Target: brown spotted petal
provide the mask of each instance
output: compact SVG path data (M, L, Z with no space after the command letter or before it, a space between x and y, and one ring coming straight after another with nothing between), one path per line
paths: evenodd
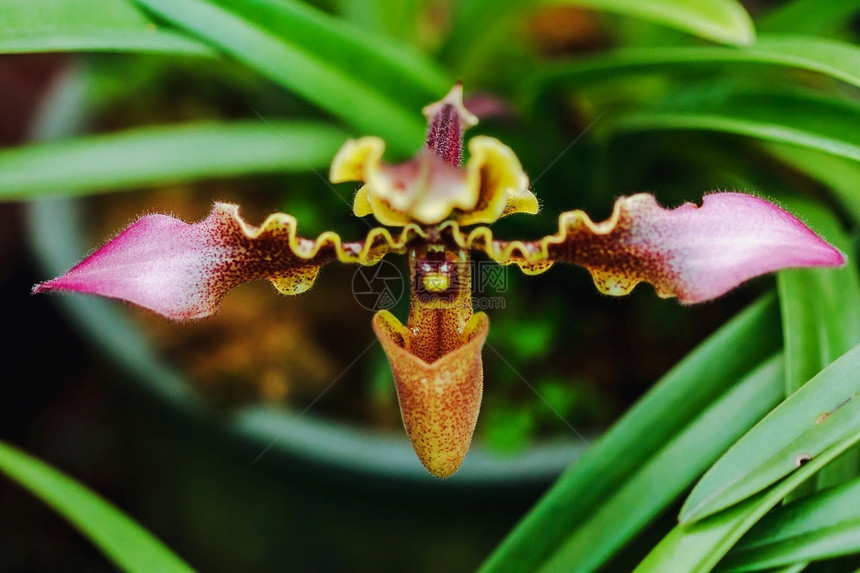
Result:
M462 345L430 364L408 351L411 333L390 312L382 311L374 316L373 327L386 353L394 375L403 423L414 449L420 460L430 473L439 478L449 477L459 468L469 448L480 408L483 376L481 353L489 328L489 321L485 313L477 313L469 319L461 335Z
M574 263L586 267L591 273L598 289L609 295L626 295L641 281L652 283L660 297L677 297L684 303L702 302L721 295L748 279L783 268L825 266L841 266L845 257L789 213L760 198L740 193L715 193L705 197L701 207L688 203L674 209L663 209L649 193L618 199L610 219L596 224L582 211L571 211L560 215L558 233L536 241L495 241L489 228L479 227L467 235L449 223L444 230L459 247L482 250L499 263L517 263L531 274L545 270L554 262Z
M129 301L176 320L199 318L213 313L224 295L235 286L254 279L269 279L281 293L291 295L303 292L312 287L321 265L333 260L363 264L375 264L388 252L404 252L407 242L422 233L416 226L406 227L396 239L385 228L372 229L362 242L345 242L335 233L327 231L312 241L296 235L296 219L286 214L271 214L259 228L249 225L239 215L237 205L216 203L207 219L191 224L166 215L155 214L142 217L97 251L62 276L35 286L33 292L68 291L94 294Z

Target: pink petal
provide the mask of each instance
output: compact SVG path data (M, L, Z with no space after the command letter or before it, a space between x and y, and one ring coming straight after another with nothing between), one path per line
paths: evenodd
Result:
M216 278L228 255L228 247L218 244L213 235L212 217L194 226L165 215L155 214L142 217L115 238L61 277L36 285L34 293L57 290L87 293L126 300L177 320L201 317L213 312L225 290L217 287L221 284Z
M586 253L570 238L582 235L574 232L556 245L550 239L549 252L590 267L598 287L611 294L627 292L641 279L654 284L660 296L676 296L684 303L700 302L720 296L748 279L787 267L837 266L846 263L843 254L829 245L791 214L762 199L740 193L715 193L704 198L701 208L688 202L674 210L662 209L652 195L642 194L619 200L613 219L617 219L609 233L592 235L592 244L599 251Z
M700 302L720 296L748 279L784 268L826 266L839 266L845 263L844 255L824 241L794 216L769 202L754 196L738 193L716 193L704 197L702 207L687 203L673 210L661 209L652 195L639 195L629 198L625 207L626 235L620 242L627 252L635 254L642 261L648 275L644 279L655 284L660 296L676 296L684 303ZM611 277L615 270L610 269L606 276Z
M331 260L367 264L377 262L386 252L399 251L418 230L407 226L396 240L384 229L372 229L363 242L343 243L336 234L327 231L314 241L297 237L295 218L284 214L271 214L259 229L242 221L236 205L217 203L208 217L197 223L189 224L169 216L157 214L144 216L63 276L34 286L33 292L66 291L94 294L128 301L176 320L199 318L213 313L224 295L235 286L254 279L269 278L283 294L298 294L311 287L321 266Z
M517 263L530 273L541 272L556 262L568 262L586 267L591 273L598 289L607 294L624 296L642 281L652 283L661 297L677 296L683 303L696 303L720 296L748 279L784 268L844 265L845 255L824 241L791 214L760 198L740 193L715 193L705 197L701 207L688 203L671 210L660 207L652 195L640 194L618 199L611 218L596 224L582 211L570 211L560 216L558 233L533 242L509 242L493 240L491 231L485 228L474 229L467 237L452 228L454 239L462 246L481 249L496 261Z

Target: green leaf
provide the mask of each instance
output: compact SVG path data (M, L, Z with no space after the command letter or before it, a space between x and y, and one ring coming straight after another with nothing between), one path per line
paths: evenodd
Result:
M554 554L540 569L545 571L584 572L596 570L684 492L725 450L783 398L783 372L782 357L777 355L763 363L717 398L693 420L650 457L614 491L606 495L602 503L580 522Z
M786 396L790 395L815 375L821 368L821 328L823 324L819 322L823 318L816 308L816 294L814 289L815 281L809 275L809 269L790 269L777 272L777 282L782 316L784 345L786 354Z
M339 11L347 21L373 34L384 34L408 43L416 44L418 33L418 25L421 9L421 2L417 0L400 0L393 2L386 0L336 0Z
M636 573L661 573L667 571L683 571L687 573L704 573L710 571L741 537L773 507L790 492L844 452L860 442L860 431L826 450L772 487L722 512L692 524L679 524L651 551L635 570Z
M483 566L482 571L532 571L552 557L568 536L591 515L644 464L739 379L778 348L778 335L773 331L777 320L773 300L769 298L756 304L736 317L685 358L656 385L566 472L494 552Z
M553 5L576 6L601 11L606 11L649 21L670 27L717 42L736 45L749 45L755 40L755 32L751 18L740 3L735 0L711 0L704 2L697 0L530 0L523 2L508 0L468 0L459 3L448 45L444 49L447 58L460 62L470 59L471 50L481 49L481 44L487 36L492 36L492 28L516 17L521 17L524 11Z
M142 528L115 507L69 477L38 460L0 441L0 471L42 500L75 526L118 567L126 571L148 573L153 571L166 572L189 572L193 570L151 534Z
M780 271L777 276L783 325L783 334L786 357L786 394L790 395L835 359L860 342L860 280L856 263L850 258L845 267L830 269L795 269ZM786 205L829 242L844 252L851 251L851 241L842 231L838 220L823 207L809 201L787 200ZM856 476L860 466L857 455L847 455L824 469L818 476L819 488L841 483ZM809 492L795 491L792 498ZM813 491L816 484L808 484Z
M611 12L626 16L638 18L667 26L707 39L723 43L740 45L751 44L755 39L755 30L750 17L739 1L731 0L711 0L705 3L698 0L545 0L544 4L557 5L569 5Z
M860 122L860 104L818 96L802 91L787 91L775 92L716 86L710 90L693 94L675 95L661 106L633 112L616 118L607 118L598 126L609 133L636 132L655 130L702 130L743 135L769 141L789 143L860 161L860 130L855 129Z
M784 343L787 365L787 394L791 394L826 366L860 342L860 280L856 263L850 258L844 268L814 269L793 269L780 271L777 276L782 314ZM796 214L823 238L844 252L852 250L851 241L842 230L838 220L822 206L807 200L783 200L784 206Z
M758 19L757 26L761 32L776 33L791 33L814 34L831 32L837 28L849 25L852 19L860 9L860 0L794 0L777 7L763 17Z
M425 127L419 108L439 98L452 84L431 64L406 47L386 43L315 9L289 0L136 0L141 5L174 24L198 36L287 89L292 91L346 122L363 134L381 135L393 147L402 152L413 151L423 142Z
M785 566L800 561L815 561L860 552L860 478L837 487L831 488L796 501L777 509L766 516L751 529L732 550L720 564L720 570L737 571L750 571L773 567Z
M736 504L791 474L845 440L860 434L860 376L860 345L857 345L804 385L754 427L718 460L696 485L682 507L679 518L682 523L694 522Z
M575 85L607 78L617 78L620 74L654 72L677 74L687 70L699 70L720 66L731 66L733 70L740 66L776 66L816 72L838 79L860 88L860 48L851 44L822 38L764 36L754 45L743 48L711 46L657 48L626 48L615 50L599 56L556 63L539 68L527 82L529 96L532 100L539 91L555 85Z
M127 0L0 0L0 53L92 51L147 52L198 56L215 54L209 47L179 32L159 26Z
M769 153L793 168L824 184L832 193L842 206L849 211L855 222L860 223L860 191L855 183L860 180L860 164L842 157L838 157L816 150L792 145L770 142L766 142L761 145Z
M347 136L341 130L322 123L272 120L268 122L204 123L177 126L144 128L108 135L89 136L4 150L0 151L0 200L27 199L39 196L69 195L126 190L173 182L205 178L276 172L302 172L326 167Z
M768 573L799 573L803 571L808 567L808 563L803 562L797 563L783 567L776 568L768 570Z

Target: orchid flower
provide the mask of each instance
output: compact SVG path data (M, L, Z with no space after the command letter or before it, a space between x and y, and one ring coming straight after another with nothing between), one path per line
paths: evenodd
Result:
M618 198L609 219L596 223L580 210L560 214L557 233L535 240L498 240L487 225L514 213L537 214L540 205L514 152L495 138L478 136L468 142L468 158L463 165L463 133L478 120L464 107L459 84L444 99L423 109L429 124L426 145L408 162L393 164L383 161L385 143L374 136L348 141L333 159L330 175L332 182L364 182L355 196L353 209L356 216L372 215L383 226L372 228L362 240L346 241L332 231L311 239L298 236L296 219L286 214L271 214L258 228L242 220L237 205L216 203L207 219L191 224L160 214L145 215L64 275L33 287L34 292L73 291L126 300L178 321L212 315L225 293L242 282L266 278L284 295L297 295L311 288L322 265L335 261L373 266L388 254L408 255L411 289L410 312L405 326L390 311L378 311L371 322L392 369L404 426L420 462L435 476L446 477L457 471L470 445L481 402L483 379L481 353L490 326L486 313L472 311L470 256L476 250L501 265L516 264L527 274L542 273L555 263L573 263L589 269L598 290L609 295L626 295L640 282L651 282L660 297L677 297L683 304L709 300L756 276L787 267L836 266L844 264L844 256L788 212L760 198L732 192L706 194L701 205L688 204L664 210L650 193Z

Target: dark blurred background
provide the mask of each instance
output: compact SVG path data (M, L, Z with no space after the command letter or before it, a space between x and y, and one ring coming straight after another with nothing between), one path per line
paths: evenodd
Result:
M131 493L123 485L130 469L123 454L123 439L112 416L114 396L85 349L51 301L43 297L30 296L29 289L42 278L33 265L25 238L23 204L3 203L0 207L0 295L3 301L4 315L0 361L5 365L0 403L0 437L62 468L122 504ZM0 571L112 570L96 550L50 509L3 477L0 484ZM40 100L62 63L62 59L51 55L23 55L0 57L0 147L15 145L26 139L29 122Z

